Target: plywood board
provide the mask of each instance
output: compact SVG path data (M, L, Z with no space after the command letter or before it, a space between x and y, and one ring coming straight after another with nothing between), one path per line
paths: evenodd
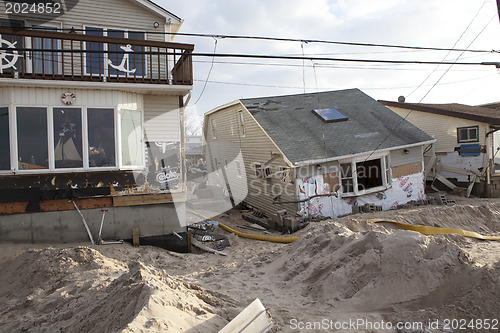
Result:
M157 204L168 203L173 203L174 201L173 197L171 193L164 193L160 194L145 194L117 196L113 196L113 206L118 207L128 206L143 205Z
M329 190L330 192L334 192L338 190L339 186L339 177L337 172L333 172L331 173L325 174L323 175L323 179L324 183L329 185Z
M55 200L46 200L40 202L41 212L59 211L70 210L74 210L75 208L71 200L65 199L57 199ZM75 200L76 204L77 204L79 209L94 209L99 208L112 207L112 200L109 196L105 198L90 198Z
M405 176L406 176L417 173L422 171L422 162L414 162L416 163L411 163L394 167L392 167L392 178L399 178Z
M6 202L4 203L0 203L0 215L5 215L16 214L25 213L28 202Z

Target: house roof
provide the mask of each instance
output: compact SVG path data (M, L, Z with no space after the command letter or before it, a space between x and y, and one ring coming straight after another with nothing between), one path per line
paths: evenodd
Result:
M391 106L401 108L442 115L471 120L496 125L500 125L500 110L495 110L497 109L481 106L473 106L455 103L449 104L434 104L412 103L406 103L386 101L381 100L379 102L387 106Z
M433 138L392 111L357 89L305 94L271 97L244 99L240 100L289 160L294 163L325 159L332 159L357 154L433 141ZM312 110L334 108L349 119L335 122L325 122Z
M177 21L171 23L177 24L181 24L183 20L181 18L167 10L150 0L130 0L132 1L139 4L163 17L168 21L169 19L172 20Z

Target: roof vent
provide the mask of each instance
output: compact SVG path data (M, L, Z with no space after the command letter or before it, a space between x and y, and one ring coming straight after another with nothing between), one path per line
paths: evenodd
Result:
M399 96L398 98L398 102L403 103L405 102L405 97L403 96Z
M327 123L344 121L348 120L348 118L335 108L331 108L315 109L312 111L316 116L320 117L323 121Z

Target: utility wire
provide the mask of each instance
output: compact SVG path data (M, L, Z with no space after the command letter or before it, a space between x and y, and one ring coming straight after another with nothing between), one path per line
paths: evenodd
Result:
M213 54L214 52L214 56L212 59L211 65L206 79L202 90L198 98L195 103L192 104L195 105L196 105L202 97L205 90L211 74L212 70L214 66L215 56L217 48L218 39L214 38L214 49Z
M475 50L455 49L432 47L411 46L405 45L385 44L352 42L312 39L305 39L287 38L275 37L261 36L239 35L213 34L192 33L167 32L130 30L129 32L136 33L156 34L165 35L185 36L190 37L216 38L221 39L237 39L260 40L274 41L289 42L310 43L332 44L339 45L370 47L375 47L398 48L405 49L424 50L447 51L464 51L471 52L494 53L500 53L500 50ZM79 31L84 32L87 30L73 28L69 29L57 28L61 31Z

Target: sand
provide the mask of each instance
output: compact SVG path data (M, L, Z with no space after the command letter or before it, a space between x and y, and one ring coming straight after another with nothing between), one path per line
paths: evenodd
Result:
M0 332L217 332L257 297L269 310L275 323L274 332L396 332L396 328L372 327L383 322L426 322L438 319L500 319L500 241L482 241L454 235L424 236L415 232L402 230L389 224L375 224L367 222L367 218L385 218L413 224L461 228L491 235L500 235L500 200L464 200L453 206L425 206L402 210L353 215L338 219L312 223L296 234L302 238L291 244L279 244L239 238L232 246L224 249L225 257L209 253L179 254L148 246L135 248L128 244L101 246L84 244L52 245L0 244ZM243 224L239 211L231 211L229 215L218 217L221 221L235 228ZM334 324L363 319L373 326L336 330ZM313 323L327 323L333 326L312 329ZM481 332L470 328L466 332Z

